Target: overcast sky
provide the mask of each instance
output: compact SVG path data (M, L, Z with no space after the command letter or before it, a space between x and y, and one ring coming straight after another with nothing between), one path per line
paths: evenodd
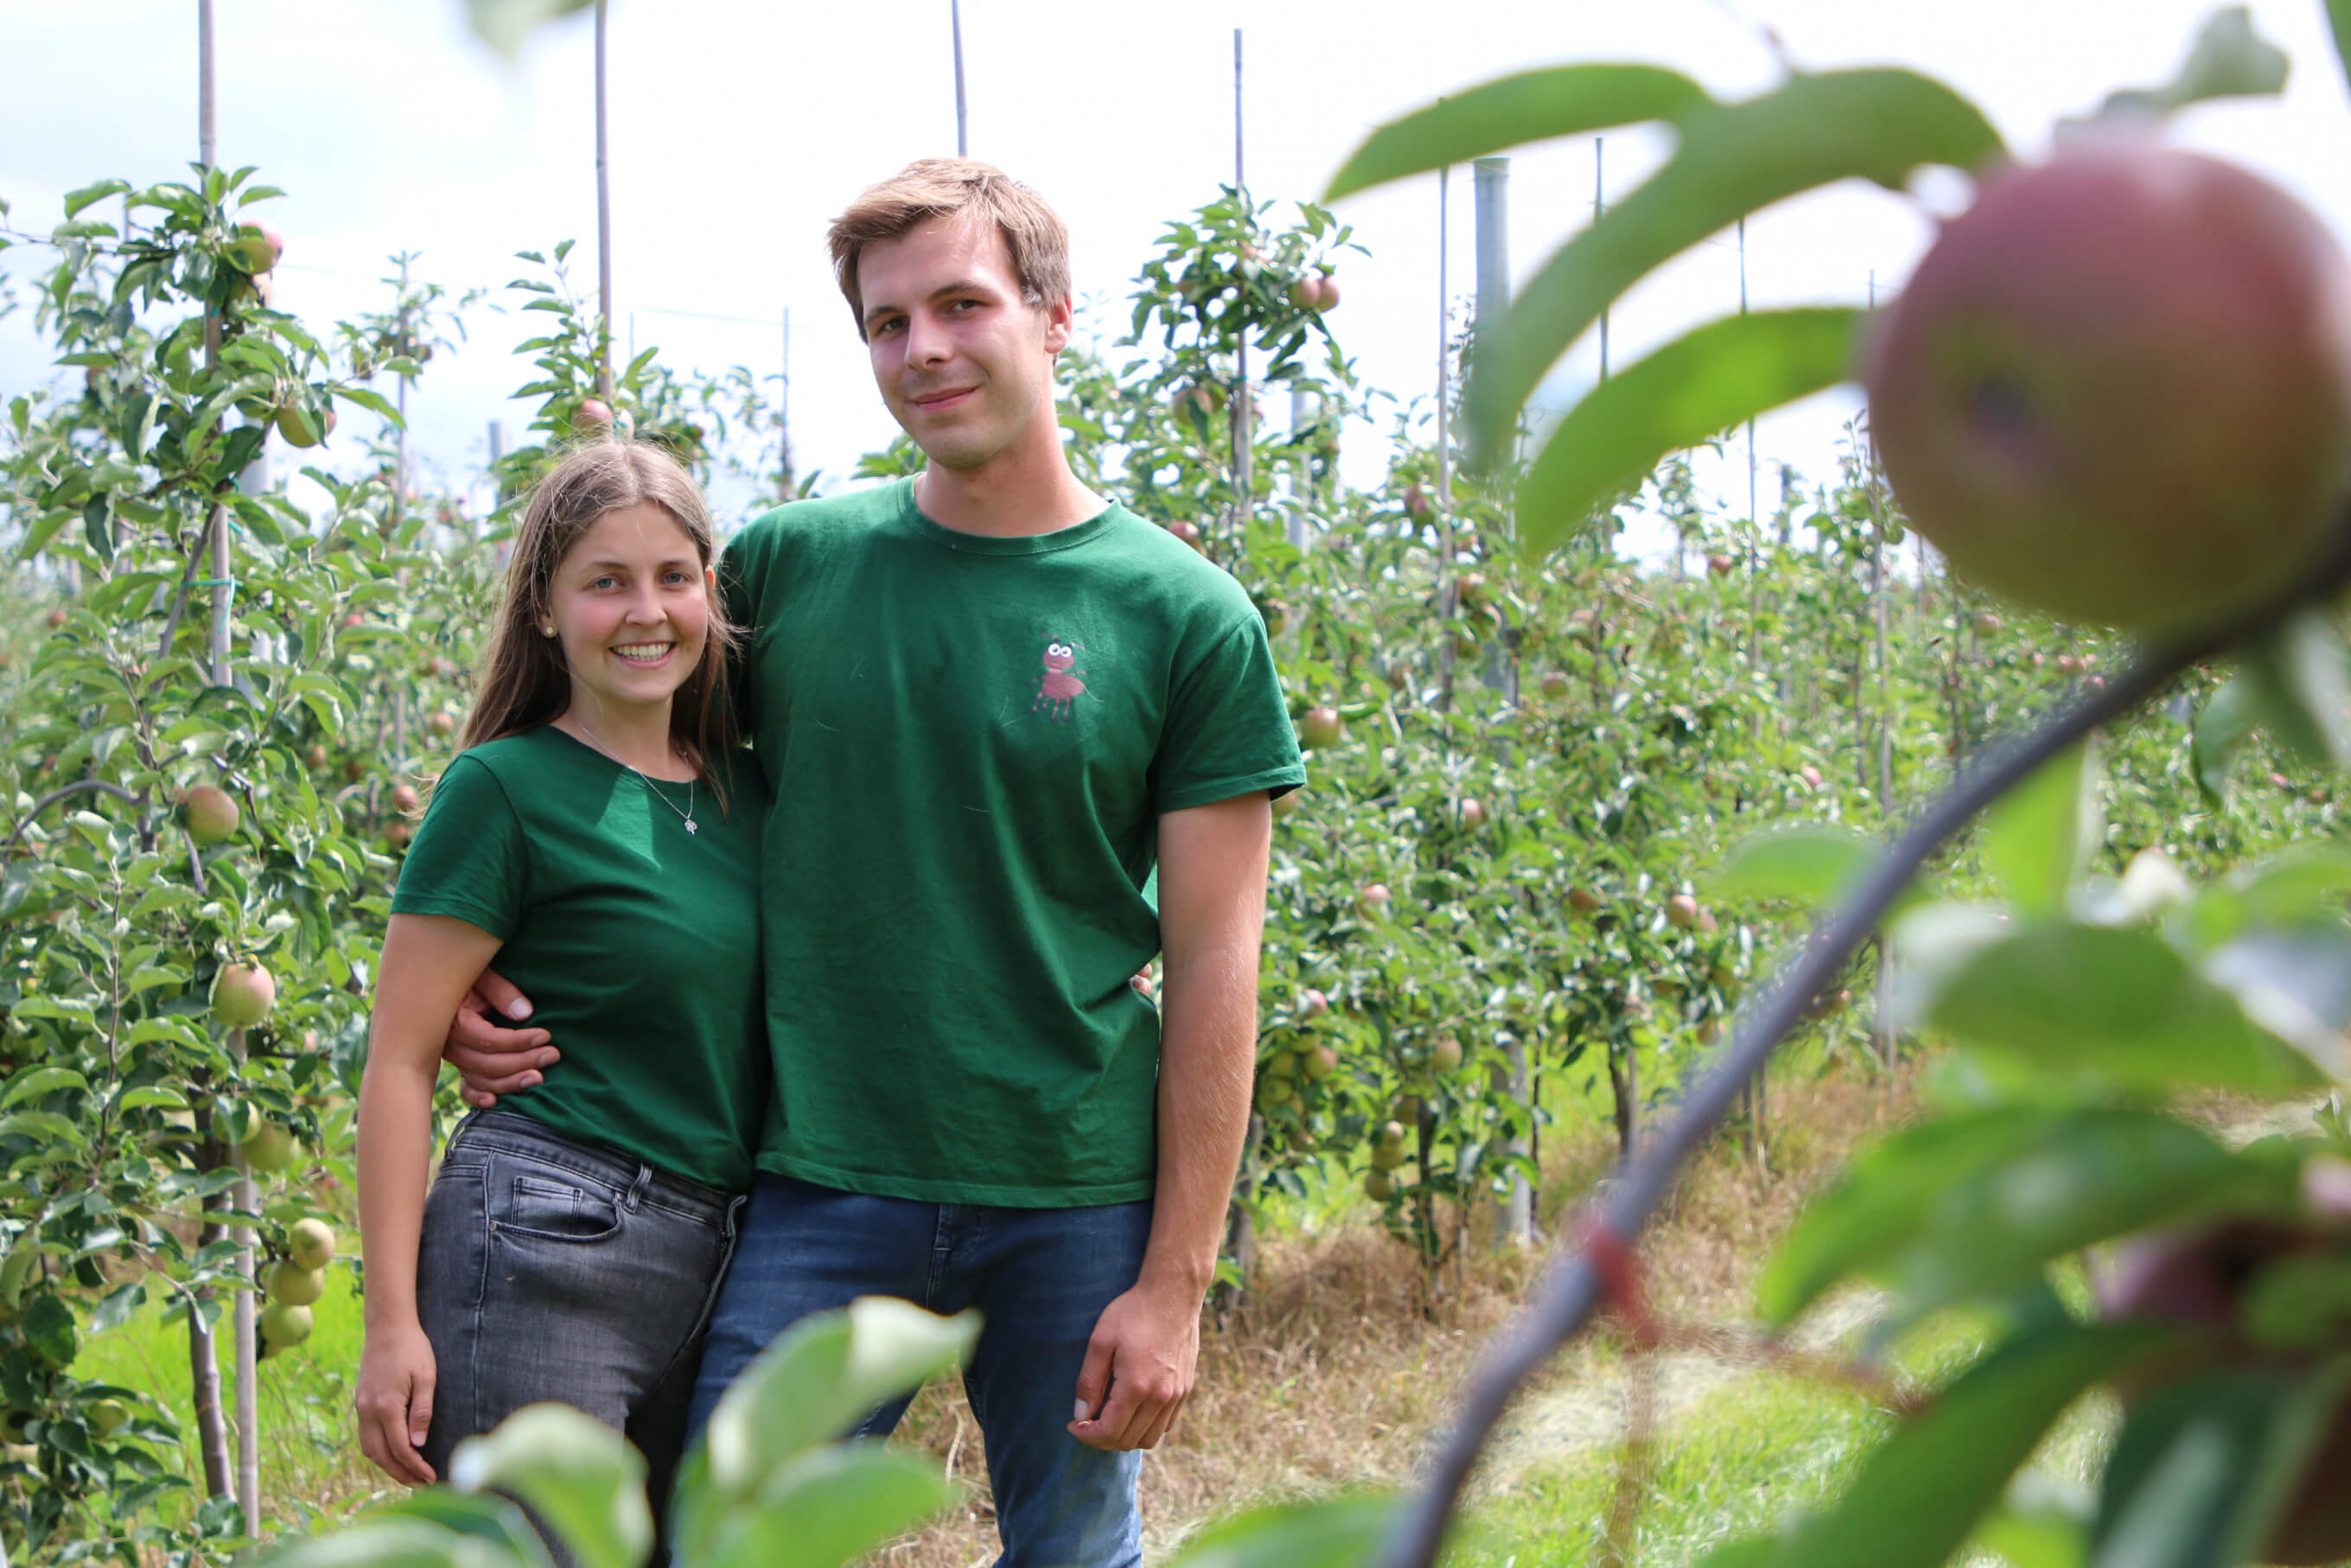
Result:
M1178 7L1110 6L1096 0L964 0L970 148L1041 190L1071 221L1079 295L1106 303L1105 331L1159 228L1233 178L1233 28L1244 29L1248 182L1259 197L1313 196L1371 128L1446 93L1510 71L1574 59L1667 63L1727 97L1765 90L1780 75L1767 29L1803 68L1897 63L1929 70L1974 99L2020 152L2042 148L2053 117L2094 106L2111 88L2167 80L2210 8L2195 0L1217 0ZM681 364L777 371L790 312L793 439L800 466L840 473L893 433L822 256L823 225L861 188L914 157L954 152L956 130L947 0L810 6L697 0L611 0L615 327ZM277 303L319 324L385 304L390 256L412 250L421 274L452 288L498 287L522 271L512 253L577 237L576 279L593 290L592 28L585 16L545 27L511 68L469 37L458 0L217 0L220 156L287 190L269 217L288 237ZM0 191L17 231L47 232L66 190L110 175L141 183L180 176L196 152L196 7L183 0L6 0L0 4ZM2175 134L2262 169L2351 230L2345 79L2325 40L2322 0L2255 0L2255 26L2296 61L2284 99L2193 110ZM1406 399L1434 383L1439 231L1434 175L1340 204L1371 256L1350 264L1332 327L1368 382ZM1756 305L1859 301L1907 271L1931 228L1916 203L1855 186L1791 202L1749 225L1748 287ZM502 400L525 370L505 352L527 319L475 312L473 345L430 368L413 403L416 450L453 481L479 468L492 419L518 434L528 412ZM1520 151L1510 185L1511 264L1522 279L1589 217L1595 150L1590 137ZM1617 365L1738 302L1739 253L1725 235L1647 281L1614 313L1611 357ZM1757 447L1821 476L1855 400L1832 393L1763 422ZM0 323L0 397L50 375L22 313ZM1607 137L1607 188L1628 191L1668 150L1656 131ZM1453 181L1451 281L1463 295L1473 279L1470 180ZM1708 487L1744 508L1746 457L1740 449L1703 471ZM1351 477L1376 476L1380 438L1369 429L1348 438ZM1592 371L1592 345L1573 351L1556 383L1570 389ZM0 255L20 275L41 259L37 247Z

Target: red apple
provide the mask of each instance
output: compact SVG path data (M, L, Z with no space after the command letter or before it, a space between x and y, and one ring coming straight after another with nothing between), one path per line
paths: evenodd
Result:
M1319 280L1319 299L1315 308L1325 313L1336 308L1340 302L1340 288L1333 276L1327 271L1322 273Z
M415 812L420 802L418 791L412 786L406 783L395 784L390 792L391 803L394 810L404 814Z
M1425 520L1434 512L1432 498L1417 481L1407 484L1403 494L1403 504L1408 515L1418 520Z
M1296 1013L1300 1019L1311 1019L1321 1016L1328 1010L1328 998L1324 992L1316 988L1308 988L1301 993Z
M1666 917L1668 924L1677 929L1688 929L1697 924L1700 911L1698 902L1693 896L1684 894L1677 894L1667 898L1665 907Z
M2351 465L2351 267L2324 225L2285 192L2231 164L2141 137L2077 140L2043 166L1999 170L1985 181L1971 209L1949 224L1872 335L1864 368L1877 448L1903 509L1962 576L2063 619L2168 630L2209 622L2278 590L2302 571L2338 516Z
M583 436L594 436L609 434L614 425L614 413L610 404L599 398L590 397L581 401L573 411L571 421L575 433Z
M1475 831L1482 828L1486 821L1486 811L1481 802L1472 797L1461 801L1458 810L1458 819L1460 825L1465 831Z
M1384 883L1374 883L1364 885L1359 891L1358 900L1361 910L1368 916L1378 917L1384 914L1391 899L1390 890Z
M1196 551L1205 553L1205 542L1201 529L1190 520L1178 519L1165 524L1166 531Z
M1734 557L1722 554L1710 554L1707 559L1708 569L1715 576L1726 576L1732 571L1737 563Z
M1338 745L1344 737L1344 724L1335 708L1328 706L1310 708L1302 716L1298 727L1298 741L1303 749L1321 749Z

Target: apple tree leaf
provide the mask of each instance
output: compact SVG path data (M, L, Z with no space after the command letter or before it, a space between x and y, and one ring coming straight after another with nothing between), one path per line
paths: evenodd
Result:
M568 1406L539 1403L517 1411L488 1434L467 1438L457 1446L449 1465L449 1480L459 1491L504 1493L518 1499L546 1521L583 1568L638 1568L652 1549L655 1531L645 1490L646 1462L618 1431Z
M2190 758L2197 785L2209 802L2218 806L2226 800L2230 779L2238 759L2260 728L2262 706L2253 680L2241 671L2231 676L2209 697L2195 719Z
M1899 1291L1911 1315L2030 1281L2048 1261L2113 1237L2279 1186L2273 1163L2238 1156L2201 1132L2176 1119L2144 1111L2096 1108L2055 1112L2021 1106L2002 1106L1931 1121L1890 1137L1855 1160L1848 1176L1807 1207L1770 1261L1758 1282L1759 1309L1767 1322L1787 1322L1826 1291L1852 1274L1867 1275Z
M1747 215L1788 197L1848 178L1863 178L1896 191L1922 165L1975 168L2002 152L2002 142L1982 113L1947 87L1910 71L1878 68L1797 76L1761 98L1688 112L1679 120L1680 143L1666 166L1551 257L1514 301L1495 332L1481 335L1467 390L1478 465L1492 466L1513 437L1519 413L1545 372L1620 295L1666 261Z
M2351 653L2339 621L2329 612L2311 608L2291 616L2248 653L2240 678L2248 681L2261 727L2294 753L2333 768L2351 761Z
M2342 1374L2314 1376L2304 1369L2241 1368L2177 1378L2140 1395L2131 1405L2106 1469L2093 1541L2092 1568L2230 1568L2256 1555L2320 1439L2342 1392Z
M2063 910L2068 892L2105 834L2099 792L2100 774L2094 740L2086 740L2041 768L1995 804L1984 816L1980 841L1985 862L2009 897L2025 914L2035 916L2054 915Z
M2255 926L2298 926L2331 917L2351 889L2351 845L2331 842L2304 842L2293 845L2237 870L2203 888L2190 909L2185 930L2199 949L2210 950Z
M868 1552L953 1503L958 1492L929 1457L870 1444L848 1444L807 1449L786 1463L762 1487L756 1499L734 1509L708 1545L687 1559L700 1568L836 1568L862 1559Z
M1855 335L1863 313L1849 308L1813 308L1730 317L1702 326L1596 386L1562 421L1520 485L1517 500L1523 549L1540 558L1583 529L1600 509L1635 488L1664 457L1756 415L1843 382L1851 374ZM1511 341L1513 316L1491 340L1502 345Z
M2058 1416L2089 1387L2176 1344L2179 1332L2171 1325L2144 1322L2054 1324L2009 1341L1983 1356L1867 1458L1852 1484L1833 1507L1808 1518L1778 1539L1771 1568L1940 1568L1968 1538Z
M1984 1518L1974 1535L1972 1544L2004 1560L2011 1568L2085 1568L2095 1503L2087 1490L2039 1470L2020 1472L2011 1484L2002 1503Z
M1855 831L1809 822L1770 829L1750 835L1735 847L1713 877L1709 892L1719 899L1790 900L1812 908L1826 908L1836 903L1874 864L1883 851L1876 841Z
M2339 65L2343 67L2347 80L2351 80L2351 0L2326 0L2326 9L2332 38L2335 47Z
M2161 118L2194 103L2232 97L2275 96L2284 89L2292 65L2287 54L2255 33L2249 9L2238 5L2215 11L2207 19L2189 56L2171 81L2155 88L2120 90L2108 96L2095 118L2105 120L2142 120Z
M2005 1054L2034 1071L2067 1078L2086 1072L2116 1084L2163 1092L2186 1084L2272 1094L2319 1087L2326 1077L2305 1054L2250 1018L2235 995L2199 972L2179 953L2150 931L2043 921L2024 926L1967 955L1943 980L1927 1010L1928 1024L1978 1050Z
M1395 1497L1374 1494L1256 1509L1201 1533L1170 1562L1169 1568L1353 1568L1371 1561L1394 1533L1404 1504Z
M1676 71L1641 64L1579 64L1519 73L1441 98L1435 103L1374 130L1334 176L1323 198L1326 203L1390 181L1435 170L1526 143L1652 120L1674 120L1714 102L1698 84Z

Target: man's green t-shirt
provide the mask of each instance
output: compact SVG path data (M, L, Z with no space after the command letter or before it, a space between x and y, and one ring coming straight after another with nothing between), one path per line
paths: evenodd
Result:
M540 1085L501 1097L500 1108L533 1117L559 1136L620 1152L696 1182L732 1191L747 1187L768 1092L758 940L758 848L768 800L761 772L741 752L713 763L727 789L725 811L705 782L690 800L696 831L688 833L677 809L688 806L688 785L646 779L549 725L461 751L440 778L399 875L392 912L457 917L502 940L495 967L535 1002L534 1025L549 1030L563 1059Z
M1119 507L1050 535L996 539L950 531L922 515L904 482L772 511L738 534L721 564L734 615L749 632L743 708L778 803L767 829L762 905L775 1096L758 1162L761 1169L844 1190L933 1201L1057 1207L1136 1200L1153 1192L1158 1014L1128 981L1160 948L1156 915L1142 893L1155 867L1160 814L1304 782L1262 619L1235 580L1165 531Z

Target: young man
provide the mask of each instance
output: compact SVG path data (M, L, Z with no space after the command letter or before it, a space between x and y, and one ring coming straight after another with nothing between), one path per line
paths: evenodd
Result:
M751 645L741 673L745 717L779 802L764 838L763 953L777 1084L739 1248L714 1317L695 1407L698 1421L748 1360L792 1322L869 1292L986 1315L966 1385L984 1433L1008 1568L1090 1568L1139 1563L1135 1453L1165 1434L1193 1385L1201 1299L1210 1281L1249 1111L1270 800L1304 779L1261 621L1241 588L1176 538L1083 487L1063 456L1052 370L1072 330L1065 230L1043 201L984 163L921 162L866 193L832 226L830 248L885 402L929 460L912 481L774 511L739 534L720 568ZM1127 983L1158 952L1161 1012ZM1158 911L1142 894L1155 862Z

